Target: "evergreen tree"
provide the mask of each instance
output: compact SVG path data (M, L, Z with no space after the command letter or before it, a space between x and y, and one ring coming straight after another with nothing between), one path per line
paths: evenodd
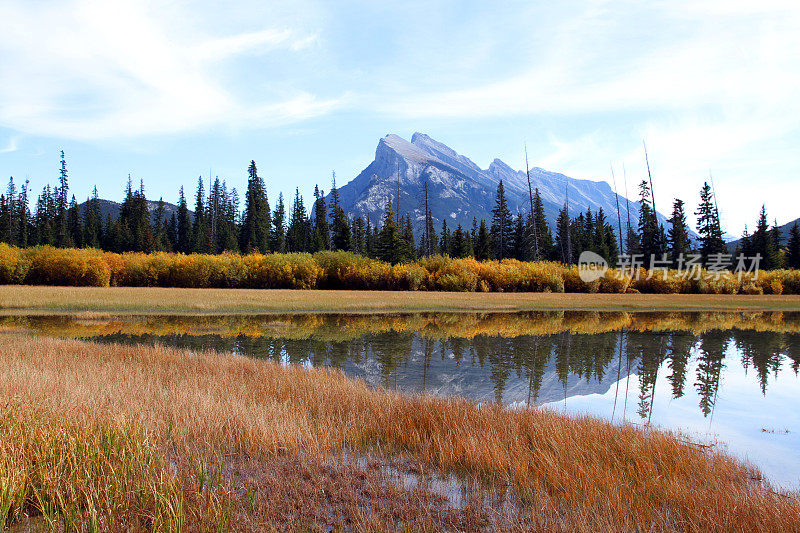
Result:
M502 259L513 255L513 231L511 214L508 208L505 196L503 182L501 179L497 187L496 198L496 203L492 213L493 214L491 232L495 259Z
M787 248L787 267L795 269L800 269L800 228L798 228L798 223L796 220L789 232L789 236Z
M29 183L27 179L23 184L18 195L16 205L16 218L18 226L17 234L17 244L21 247L26 247L30 244L31 222L31 214L29 208L28 191Z
M176 214L173 212L167 225L167 239L169 246L169 250L177 250L177 227L178 227Z
M529 223L526 225L521 214L518 214L513 225L512 242L512 252L511 257L521 261L529 260L531 247L527 238L528 230L531 227Z
M441 254L449 255L451 251L451 233L448 228L446 219L443 219L442 223L442 227L439 244L439 249Z
M234 187L229 194L225 181L223 181L221 187L221 196L218 225L217 234L217 249L221 251L235 252L239 252L239 245L238 240L239 232L238 223L239 199L237 190Z
M331 194L331 220L332 238L333 250L340 250L349 251L352 249L351 236L351 232L347 218L340 204L340 199L335 180L335 173L333 176Z
M269 251L270 212L264 180L258 176L255 162L251 160L248 170L248 183L245 195L245 207L240 235L240 248L244 253L255 251L263 253Z
M72 245L69 232L67 225L68 195L68 175L64 152L62 149L61 154L59 178L59 185L56 190L55 204L56 204L54 224L55 240L56 245L60 247L68 247Z
M17 221L18 216L16 187L11 176L3 201L2 209L0 209L0 241L13 245L18 245L18 239L19 225Z
M102 225L100 203L97 188L95 185L91 197L87 199L83 215L84 220L83 231L83 242L86 247L97 248L101 247L103 238L102 235Z
M689 229L686 222L685 205L683 201L679 199L674 199L672 214L669 220L670 228L668 235L668 240L669 252L673 263L673 267L677 268L681 255L686 261L686 256L690 253L691 245L689 237Z
M767 270L775 269L780 267L778 248L776 245L774 237L768 226L766 211L764 206L762 206L757 223L756 228L750 239L750 250L753 255L760 254L761 260L759 268Z
M171 251L171 248L167 234L168 222L166 218L166 210L165 203L162 198L160 198L153 215L155 225L153 230L154 242L154 250L159 251Z
M659 227L656 213L652 207L652 194L647 180L643 180L640 184L640 201L641 207L640 211L639 226L640 250L644 256L645 262L649 261L652 256L658 259L666 252L662 235L662 231Z
M574 263L571 252L571 236L570 234L572 230L567 208L566 204L559 212L556 228L556 237L555 241L556 259L565 264L570 264Z
M83 228L79 208L75 196L73 195L67 211L67 231L68 237L67 241L70 246L79 247L83 247Z
M698 217L698 233L700 237L700 243L699 250L703 264L708 266L710 254L726 253L727 249L722 236L723 233L720 224L718 212L716 208L711 189L706 181L700 191L700 202L698 209L695 213Z
M10 244L14 244L9 235L12 224L11 210L10 204L13 206L13 200L11 203L6 199L6 195L0 193L0 242L6 242Z
M191 218L188 209L183 187L181 186L179 193L179 198L176 225L176 251L189 254L192 250L192 237L193 231Z
M292 211L292 214L287 231L286 238L286 247L288 252L307 252L310 246L311 230L311 224L308 218L302 197L300 196L299 189L296 189L296 193Z
M366 226L362 217L357 217L353 220L352 229L352 239L353 251L362 255L366 255Z
M376 255L378 259L393 264L400 263L403 259L405 244L399 228L394 218L394 214L391 203L391 199L388 199L386 205L384 213L382 226L378 234L376 241Z
M451 248L451 256L457 258L464 258L474 255L468 233L463 230L461 224L459 224L452 235Z
M205 199L204 185L202 176L199 176L195 200L194 218L192 229L192 251L199 253L204 253L208 251L209 238L209 233L208 222L206 218Z
M271 244L271 248L274 252L279 253L285 252L286 248L285 210L285 206L282 191L279 195L274 214L272 224L272 231L271 235L272 239Z
M413 226L410 215L406 215L402 224L401 235L403 242L402 259L400 260L406 262L416 260L416 253L415 242L413 232Z
M554 250L553 236L550 227L549 227L538 187L534 191L534 218L537 230L536 235L538 242L539 257L542 259L549 259L553 258Z
M311 247L312 251L328 250L330 241L330 229L328 221L328 214L323 191L322 191L315 185L314 195L315 199L314 208L314 226Z
M774 220L774 223L770 232L771 237L776 254L775 262L773 268L783 268L785 256L782 245L782 236L780 228L778 225L777 220Z
M367 257L371 258L375 258L377 255L377 242L376 229L372 225L368 215L366 220L365 237L365 253Z
M489 259L491 254L491 236L485 220L482 219L476 236L476 243L474 247L474 254L477 260L484 261Z

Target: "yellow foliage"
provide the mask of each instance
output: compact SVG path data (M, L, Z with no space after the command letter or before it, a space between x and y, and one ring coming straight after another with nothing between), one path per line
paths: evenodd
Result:
M685 277L675 270L650 274L646 269L640 269L637 276L611 269L592 282L583 282L578 267L554 262L524 262L512 259L481 261L470 258L456 259L440 255L422 258L415 262L395 265L347 252L332 252L276 254L231 254L129 253L119 254L90 249L57 249L49 246L21 249L0 243L0 284L31 284L35 285L236 288L333 289L511 292L629 293L670 294L684 293L707 294L800 294L800 272L793 270L762 271L757 278L752 272L739 276L727 271L716 273L701 271L699 277Z

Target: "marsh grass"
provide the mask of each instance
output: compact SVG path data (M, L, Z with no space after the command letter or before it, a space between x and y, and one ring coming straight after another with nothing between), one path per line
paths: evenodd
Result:
M696 447L662 431L613 425L595 418L572 418L545 410L506 410L499 405L401 395L367 386L336 371L285 366L227 355L157 347L106 345L5 334L0 337L0 401L5 402L0 480L7 524L31 509L82 528L96 520L101 529L183 529L247 528L319 527L305 522L296 505L279 517L260 504L266 486L273 495L297 486L303 478L273 476L233 475L228 458L243 458L250 472L306 457L308 491L322 483L320 465L350 449L350 453L411 457L425 468L512 487L514 497L536 516L530 527L543 530L591 530L786 531L800 528L800 504L796 495L775 492L753 469L711 449ZM318 503L338 512L348 508L352 529L398 528L412 523L411 529L494 527L467 517L467 508L457 513L460 526L441 520L453 510L410 495L393 519L382 514L361 489L334 496L317 491ZM327 474L350 484L354 478L337 471ZM363 504L347 507L347 498L365 500Z

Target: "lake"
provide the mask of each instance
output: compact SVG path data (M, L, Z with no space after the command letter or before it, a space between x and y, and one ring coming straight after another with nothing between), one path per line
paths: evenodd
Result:
M317 314L194 316L114 316L86 314L71 316L0 316L0 331L133 344L157 344L222 351L289 364L333 367L375 386L382 386L402 392L465 397L478 402L500 402L512 408L539 406L572 414L591 414L622 424L651 425L679 431L695 442L715 445L758 466L771 482L784 488L800 488L800 415L797 408L800 398L800 313L665 313L532 312L511 313Z

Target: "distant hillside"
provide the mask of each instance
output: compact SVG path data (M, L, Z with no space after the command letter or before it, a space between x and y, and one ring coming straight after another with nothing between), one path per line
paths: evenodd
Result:
M424 223L424 182L428 183L428 201L437 231L445 218L452 230L458 223L467 228L471 227L473 217L490 221L498 183L503 180L510 210L515 214L530 212L527 178L524 170L516 170L497 158L486 169L482 169L471 160L425 134L415 132L410 142L396 135L389 135L379 140L374 159L359 175L339 189L342 207L348 213L370 219L374 225L379 223L388 198L395 202L399 182L401 214L410 213L416 231L421 231ZM554 228L558 212L564 204L568 188L570 213L573 217L589 208L596 213L601 207L616 229L617 223L615 193L607 182L572 178L534 166L530 170L532 186L539 189L549 224ZM630 201L630 215L633 225L638 222L640 204ZM626 217L626 199L620 195L619 199L624 225ZM659 213L659 220L667 227L666 218Z
M109 214L113 221L118 218L121 204L114 201L103 199L99 199L100 204L101 218L104 223ZM178 206L164 201L165 213L165 219L168 221L174 213L177 217ZM147 202L151 217L151 222L154 223L155 219L154 215L158 205L158 201L147 200ZM80 213L85 213L86 206L87 202L84 202L79 205ZM189 210L190 216L193 216L193 212Z
M781 235L781 244L784 245L788 244L789 232L794 224L797 223L800 227L800 217L790 222L779 227ZM734 240L727 243L728 248L730 251L734 251L740 243L741 238Z

